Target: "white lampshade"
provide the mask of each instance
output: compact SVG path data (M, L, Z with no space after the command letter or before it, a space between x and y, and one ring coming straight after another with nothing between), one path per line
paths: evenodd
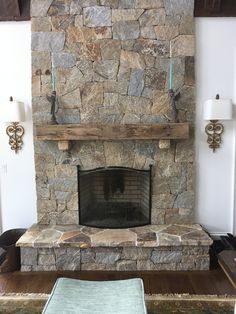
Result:
M210 99L205 102L204 107L203 114L203 118L206 120L228 120L232 119L232 103L231 99Z
M1 112L2 117L0 118L5 122L20 122L25 121L25 117L24 102L12 101L9 100L2 109Z

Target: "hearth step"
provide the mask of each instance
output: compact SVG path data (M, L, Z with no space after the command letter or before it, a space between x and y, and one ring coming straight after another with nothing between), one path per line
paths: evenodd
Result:
M167 270L209 270L209 247L212 243L212 240L207 233L203 230L201 226L196 224L192 225L149 225L142 227L122 229L105 229L80 226L40 225L38 224L31 227L19 240L16 245L21 247L21 271L44 271L67 270L114 270L118 271Z

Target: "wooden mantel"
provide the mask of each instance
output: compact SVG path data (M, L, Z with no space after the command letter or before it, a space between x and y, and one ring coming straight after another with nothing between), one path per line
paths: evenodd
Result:
M50 141L58 141L59 150L67 150L69 147L69 141L110 140L168 140L172 139L176 140L181 139L187 139L189 136L189 123L159 123L157 124L112 124L108 125L96 124L66 124L44 125L37 125L35 129L35 133L37 140Z

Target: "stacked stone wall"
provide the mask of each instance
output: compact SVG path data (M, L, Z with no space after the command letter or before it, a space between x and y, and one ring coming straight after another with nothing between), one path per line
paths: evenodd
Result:
M55 88L57 93L59 109L56 116L59 123L100 123L104 124L145 123L159 123L166 122L171 114L168 96L169 82L169 63L173 62L173 89L180 93L177 101L178 117L179 122L189 122L193 127L195 106L194 57L194 39L193 0L31 0L32 30L32 100L34 124L50 124L50 104L46 98L52 93L52 63L55 68ZM161 150L158 141L108 141L74 142L69 154L59 151L56 143L35 140L35 161L36 173L38 222L42 224L67 224L78 223L78 192L76 166L80 165L83 170L109 166L120 166L144 169L153 164L152 224L186 223L194 222L194 160L193 131L189 139L171 142L171 146Z
M209 270L209 263L208 246L193 247L189 246L182 246L178 247L141 248L126 247L108 248L103 247L86 249L70 248L21 248L21 271L63 271L68 270L72 271L87 270L105 270L126 271L169 270L174 271L183 270Z

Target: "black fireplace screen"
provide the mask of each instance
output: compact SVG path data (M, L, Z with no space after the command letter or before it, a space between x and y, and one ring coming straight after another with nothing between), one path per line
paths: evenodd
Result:
M81 225L104 228L123 228L140 226L150 224L151 220L151 165L149 170L139 170L131 168L117 167L100 168L87 171L81 170L78 166L78 180L79 202L79 217Z

